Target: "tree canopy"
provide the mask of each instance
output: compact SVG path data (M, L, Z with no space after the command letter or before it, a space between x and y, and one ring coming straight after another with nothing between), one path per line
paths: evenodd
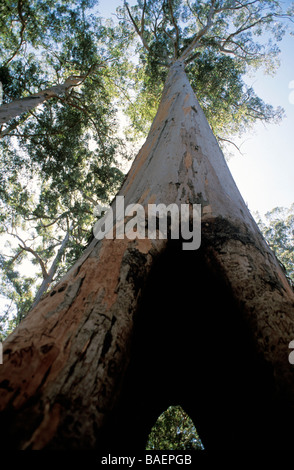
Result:
M44 0L40 2L7 2L1 6L0 50L3 59L0 68L3 107L20 99L27 100L40 90L51 90L71 79L75 85L49 96L40 106L17 115L1 125L0 155L1 177L1 232L6 245L2 253L1 262L3 277L1 294L10 299L8 306L17 307L17 315L21 318L28 310L33 300L36 288L36 277L19 275L19 266L28 256L37 268L37 284L47 277L63 241L68 237L64 252L59 254L59 263L55 263L54 280L60 277L81 253L86 244L95 220L93 210L98 203L109 202L123 179L122 162L126 155L124 140L117 134L117 115L115 82L117 75L122 76L128 65L124 58L123 49L110 44L110 36L115 34L110 26L102 25L97 13L95 1L53 2Z
M123 26L137 37L136 49L139 56L139 66L142 79L138 86L140 113L135 113L134 109L129 110L133 117L133 122L140 129L144 129L144 125L150 118L150 109L155 112L162 87L168 68L174 60L182 60L186 65L186 71L200 103L216 136L222 141L230 140L234 134L242 132L258 120L267 121L278 120L284 115L281 108L275 109L270 105L264 103L255 93L252 87L245 84L243 77L248 70L263 67L266 73L272 73L277 69L279 52L278 44L282 39L287 27L285 20L292 20L291 11L285 11L279 2L270 0L260 1L240 1L228 0L196 2L188 2L169 0L146 1L138 0L137 5L129 8L127 1L117 14Z
M260 228L269 245L276 255L285 272L286 276L293 288L294 286L294 252L293 248L294 244L294 203L289 208L277 207L266 213L263 219L257 214L256 217Z
M190 417L184 411L181 406L170 406L166 411L161 414L152 428L147 441L146 450L202 450L204 449L194 424Z

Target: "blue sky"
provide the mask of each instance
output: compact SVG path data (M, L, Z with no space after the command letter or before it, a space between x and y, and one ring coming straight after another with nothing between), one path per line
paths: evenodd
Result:
M280 45L281 51L281 64L275 77L266 76L260 72L250 79L257 94L266 102L275 106L283 106L286 115L280 124L273 124L269 125L257 124L253 130L242 137L241 142L244 142L241 148L243 156L236 154L229 162L229 166L236 182L243 197L252 211L259 211L263 213L277 206L289 207L294 201L294 101L293 97L294 85L294 36L287 35Z
M281 64L275 77L265 75L261 72L257 72L247 79L247 83L252 84L257 94L266 102L275 106L283 106L286 116L280 124L273 124L269 125L257 124L252 131L245 134L238 141L242 154L235 152L228 164L237 185L245 201L252 212L258 211L261 215L277 206L289 207L294 201L294 85L294 36L287 35L279 45L281 49ZM123 3L119 0L100 0L99 7L100 14L109 18L119 4ZM135 0L128 2L134 5ZM292 99L290 96L292 90Z

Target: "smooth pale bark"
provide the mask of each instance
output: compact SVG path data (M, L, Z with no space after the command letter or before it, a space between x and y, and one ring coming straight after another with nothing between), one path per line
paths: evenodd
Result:
M224 431L235 434L242 433L243 422L246 397L243 387L239 387L240 398L231 396L235 372L242 375L238 367L238 353L245 368L247 342L253 345L250 365L261 362L261 371L269 371L270 397L264 397L271 407L284 405L290 423L294 405L294 371L288 360L288 342L294 339L294 295L275 257L263 239L231 176L222 153L186 77L182 63L177 61L170 69L160 106L147 139L135 160L119 193L125 197L125 204L202 204L202 244L197 253L179 252L173 261L173 251L165 258L170 267L152 284L159 260L169 251L169 242L165 240L135 240L121 239L93 241L78 261L56 287L43 298L4 343L4 363L0 368L0 403L3 438L6 447L20 449L63 449L128 448L136 448L137 434L145 435L157 409L156 400L163 404L160 387L168 383L167 394L174 388L177 399L181 388L184 407L198 427L194 407L197 403L201 429L207 434L207 441L200 436L209 449L225 446ZM145 365L135 367L131 347L138 337L134 324L144 317L144 306L146 318L154 318L148 333L147 345L141 354L148 352ZM165 328L170 324L164 308L172 309L174 304L179 307L173 314L180 335L175 340L176 355L168 356ZM232 338L237 349L239 343L232 324L236 319L246 325L237 331L244 338L239 350L231 350L222 363L223 345ZM192 348L181 360L175 381L172 373L164 375L165 368L172 371L173 361L188 344ZM227 441L228 448L250 448L250 444L240 437L238 445L233 434ZM165 346L153 353L157 327L163 327L160 342ZM252 379L249 366L246 377L250 380L253 396L259 368ZM170 276L171 282L178 274L179 280L170 291L164 280ZM200 344L207 351L193 358L193 348ZM229 403L217 403L218 390L227 386L222 396ZM221 371L231 359L232 365L222 379ZM155 373L163 355L169 359ZM240 412L238 428L235 432L235 415ZM215 425L215 433L213 437L207 423ZM154 385L153 393L145 395L150 384ZM223 310L218 310L218 295L222 302ZM150 280L152 287L146 295L146 286ZM279 415L276 408L267 414ZM263 445L273 445L267 441L264 436ZM259 414L259 401L254 410ZM210 352L215 348L215 360ZM249 413L252 401L247 401ZM215 394L207 394L215 387ZM253 432L258 433L253 421ZM231 330L226 337L226 328ZM268 411L263 410L263 419ZM158 296L153 298L156 288Z
M43 295L48 289L53 280L53 278L56 272L59 263L61 258L64 253L67 244L69 240L70 233L72 229L72 227L70 227L64 238L55 258L54 259L50 268L47 274L44 278L42 283L37 292L33 303L31 308L34 308L40 300Z
M0 126L8 122L12 119L35 108L51 98L60 96L72 87L80 83L81 79L78 79L74 77L69 77L63 84L57 85L38 92L27 97L15 100L9 103L0 106ZM0 135L1 136L6 135L4 130Z

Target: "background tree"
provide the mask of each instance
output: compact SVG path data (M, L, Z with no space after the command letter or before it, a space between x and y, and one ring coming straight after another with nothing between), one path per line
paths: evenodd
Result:
M203 446L200 440L193 422L180 406L170 406L166 411L161 414L151 430L147 443L146 450L202 450Z
M2 105L0 109L0 117L9 111L8 119L1 121L0 161L1 173L1 230L3 245L1 264L2 283L1 294L7 299L6 313L2 316L13 326L28 312L40 283L43 291L53 281L57 281L68 268L81 254L91 234L91 229L96 219L92 212L97 204L109 202L122 182L123 174L123 160L127 156L123 139L117 135L116 77L124 76L126 81L130 67L124 59L123 49L115 39L115 32L110 23L102 25L97 14L97 2L90 0L75 2L53 2L49 0L30 2L20 0L16 2L5 2L1 7L0 49L1 53L0 79L2 88ZM24 276L23 271L30 269L29 259L37 275ZM28 102L31 109L23 108ZM15 115L11 115L10 109L14 109ZM16 319L11 324L11 315ZM129 149L128 158L133 153ZM3 330L7 329L4 322Z
M294 285L294 249L293 251L294 243L294 204L289 208L277 207L266 213L263 219L257 214L258 224L264 236L272 250L274 251L285 271L288 279L293 288Z

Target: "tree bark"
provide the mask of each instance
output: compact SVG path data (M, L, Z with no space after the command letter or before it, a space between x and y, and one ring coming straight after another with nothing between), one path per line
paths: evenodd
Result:
M119 193L126 203L155 204L202 204L202 244L197 252L178 250L177 240L111 239L94 240L64 278L42 299L4 343L4 363L0 368L0 405L3 436L1 443L7 449L113 449L144 448L144 442L160 411L177 401L191 416L206 448L287 448L293 439L291 426L294 408L294 370L288 360L288 344L294 337L294 295L275 257L264 240L233 180L221 151L186 77L183 64L178 60L170 69L159 108L146 141L135 160Z
M62 84L57 85L38 92L27 97L22 98L0 106L0 126L8 122L12 119L33 109L42 104L50 98L57 97L66 92L67 90L76 85L81 81L81 78L70 77ZM5 129L0 135L2 137L6 134Z

